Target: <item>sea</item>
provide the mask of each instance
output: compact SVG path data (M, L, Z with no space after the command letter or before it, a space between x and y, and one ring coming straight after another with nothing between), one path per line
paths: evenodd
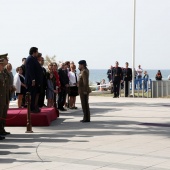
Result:
M90 75L89 79L91 84L96 84L96 82L101 82L102 79L105 79L106 82L108 82L107 73L107 69L90 69ZM144 71L148 71L147 72L149 75L149 79L154 80L155 80L155 75L157 74L158 70L145 69ZM170 69L166 70L168 69L164 70L161 70L162 75L163 79L164 80L168 80L168 76L170 75Z
M90 70L90 74L89 78L90 84L96 84L96 82L101 82L102 79L105 79L106 83L108 83L107 73L107 69L90 69L89 72ZM155 80L155 76L158 70L145 69L148 73L149 74L149 78L152 80ZM162 76L163 76L163 80L167 80L169 75L170 75L170 69L165 69L167 70L161 70ZM13 68L13 73L15 76L15 72L16 73L14 69ZM76 72L79 73L79 71Z

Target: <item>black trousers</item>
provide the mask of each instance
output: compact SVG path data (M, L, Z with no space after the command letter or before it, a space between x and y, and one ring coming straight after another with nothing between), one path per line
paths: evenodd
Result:
M128 97L129 91L129 81L125 80L127 81L124 81L125 94L125 97Z
M58 109L63 109L66 99L66 93L67 95L66 88L64 87L62 88L61 89L61 90L58 95Z
M114 80L113 83L113 87L114 97L118 97L119 96L120 86L120 80Z
M20 105L25 106L26 104L26 99L25 101L26 93L24 93L23 96L22 100L22 104Z
M36 86L32 86L28 87L28 92L30 92L31 98L31 106L30 107L31 111L35 110L36 109L35 106L35 100L37 93L38 95L38 90Z
M38 105L39 107L43 107L44 106L45 94L45 88L43 87L42 86L41 91L39 96Z

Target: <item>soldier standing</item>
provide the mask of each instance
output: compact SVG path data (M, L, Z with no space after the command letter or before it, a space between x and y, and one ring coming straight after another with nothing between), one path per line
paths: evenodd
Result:
M116 66L112 68L112 76L113 88L114 94L113 98L115 98L119 97L120 85L120 84L122 81L123 77L122 72L122 70L119 66L118 68L119 64L118 61L116 61L115 65Z
M6 103L6 90L5 81L5 77L3 72L4 66L4 59L0 59L0 136L0 140L6 139L4 138L6 137L2 136L1 135L3 135L3 130L4 132L3 125L3 113Z
M89 100L89 95L90 91L89 84L89 70L87 69L87 65L85 60L80 60L78 64L79 64L79 68L80 72L79 77L79 91L81 102L82 107L84 115L83 120L81 120L82 123L86 122L90 122L90 117Z
M125 93L125 97L128 97L129 91L129 82L132 81L132 69L127 67L129 66L129 64L127 61L125 64L125 69L123 71L123 77L124 83Z
M2 122L2 126L3 130L0 135L9 135L10 133L11 132L6 132L5 130L6 120L5 120L7 116L7 112L9 108L10 94L11 93L10 90L11 90L10 85L10 75L5 67L8 63L8 57L7 59L8 54L2 54L4 55L0 55L0 59L3 59L3 68L4 66L3 70L3 74L5 79L5 86L6 86L5 90L6 88L5 93L6 97L4 98L6 99L5 106L3 110L3 113L2 118L3 118Z

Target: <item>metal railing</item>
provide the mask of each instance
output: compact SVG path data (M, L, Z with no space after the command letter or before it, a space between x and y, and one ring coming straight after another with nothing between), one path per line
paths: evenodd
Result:
M152 98L166 97L170 95L170 81L168 80L158 80L156 81L152 81Z
M162 80L160 81L156 80L152 81L151 79L145 80L147 79L138 79L134 81L135 91L135 97L147 98L151 98L166 97L170 95L170 81L166 80ZM125 90L126 82L124 82L124 83L120 85L120 97L125 97ZM113 87L112 82L111 84L107 84L101 85L90 86L90 87L96 87L96 91L98 87L105 87L107 89L111 89ZM128 82L128 96L131 96L132 90L132 82Z

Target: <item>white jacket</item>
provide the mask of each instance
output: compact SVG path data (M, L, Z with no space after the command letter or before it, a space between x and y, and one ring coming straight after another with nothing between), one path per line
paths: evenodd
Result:
M16 93L20 93L21 91L20 92L21 88L21 83L20 78L18 73L16 73L14 77L14 81L13 85L14 85L16 89Z

